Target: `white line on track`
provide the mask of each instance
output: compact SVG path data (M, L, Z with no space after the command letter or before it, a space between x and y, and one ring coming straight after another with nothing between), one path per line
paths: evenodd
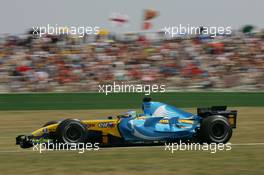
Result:
M253 146L264 145L264 143L237 143L233 144L230 145L234 146Z
M104 150L121 149L136 149L153 148L163 148L164 146L165 145L160 146L161 145L157 146L140 146L124 147L112 147L100 148L100 150ZM0 150L0 153L18 153L33 152L37 152L38 154L38 151L32 151L32 149L26 150L20 149L22 150ZM235 144L231 144L231 146L264 146L264 143L233 143ZM51 151L44 151L43 149L43 153L48 152L53 152ZM70 152L66 150L66 151L63 152Z

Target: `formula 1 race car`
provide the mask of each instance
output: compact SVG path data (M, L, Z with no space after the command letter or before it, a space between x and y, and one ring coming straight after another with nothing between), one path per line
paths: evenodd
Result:
M108 117L108 119L87 120L69 119L58 121L51 121L47 123L42 127L33 132L29 135L19 135L16 139L16 144L24 148L32 147L34 143L46 141L57 143L73 144L80 143L98 143L102 146L142 145L151 144L180 141L196 142L201 143L224 143L228 142L232 135L232 129L236 127L237 110L226 110L226 106L215 106L208 108L197 108L197 114L193 114L163 103L151 101L151 98L144 98L142 106L143 114L137 115L136 111L129 111L122 115L115 117Z

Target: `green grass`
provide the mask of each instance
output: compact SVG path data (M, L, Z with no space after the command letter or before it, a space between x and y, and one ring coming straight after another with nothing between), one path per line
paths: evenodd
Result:
M142 174L148 175L173 174L183 174L187 175L191 174L204 175L209 175L211 174L220 175L224 174L229 175L237 174L242 175L263 174L263 158L264 150L260 147L255 147L251 150L239 147L235 147L229 152L220 152L213 154L207 152L189 151L183 152L178 151L174 155L166 151L161 147L155 148L139 148L135 149L125 148L117 149L119 148L101 150L97 152L86 152L83 154L79 154L76 152L47 152L40 154L36 152L25 152L2 154L6 161L2 162L1 169L3 174L15 174L18 172L21 174L78 174L82 175L87 174L105 175L110 174L129 174L133 175ZM242 152L247 151L247 153Z
M107 95L100 93L34 93L29 94L0 94L0 110L44 110L51 109L49 110L66 109L116 109L139 108L141 104L142 99L144 98L144 94L134 93L114 93ZM174 105L180 107L196 107L217 105L238 106L264 106L264 93L262 92L248 93L250 92L172 92L168 93L151 94L151 96L155 101L159 101Z

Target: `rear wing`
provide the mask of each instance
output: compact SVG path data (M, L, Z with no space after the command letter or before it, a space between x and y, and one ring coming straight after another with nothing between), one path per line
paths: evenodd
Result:
M210 107L202 108L197 108L197 115L203 118L213 115L219 115L223 116L227 118L229 123L232 128L236 128L237 112L236 110L227 110L227 106L214 106Z

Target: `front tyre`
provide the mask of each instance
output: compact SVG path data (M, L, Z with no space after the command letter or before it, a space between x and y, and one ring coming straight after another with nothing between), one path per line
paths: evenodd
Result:
M82 143L86 142L87 138L87 130L85 125L78 120L70 119L66 119L60 123L56 131L57 140L60 142L69 144L76 143Z
M212 115L214 116L209 116L203 119L200 130L200 137L202 142L211 143L227 143L230 139L232 135L232 129L226 117L225 117L218 115Z

